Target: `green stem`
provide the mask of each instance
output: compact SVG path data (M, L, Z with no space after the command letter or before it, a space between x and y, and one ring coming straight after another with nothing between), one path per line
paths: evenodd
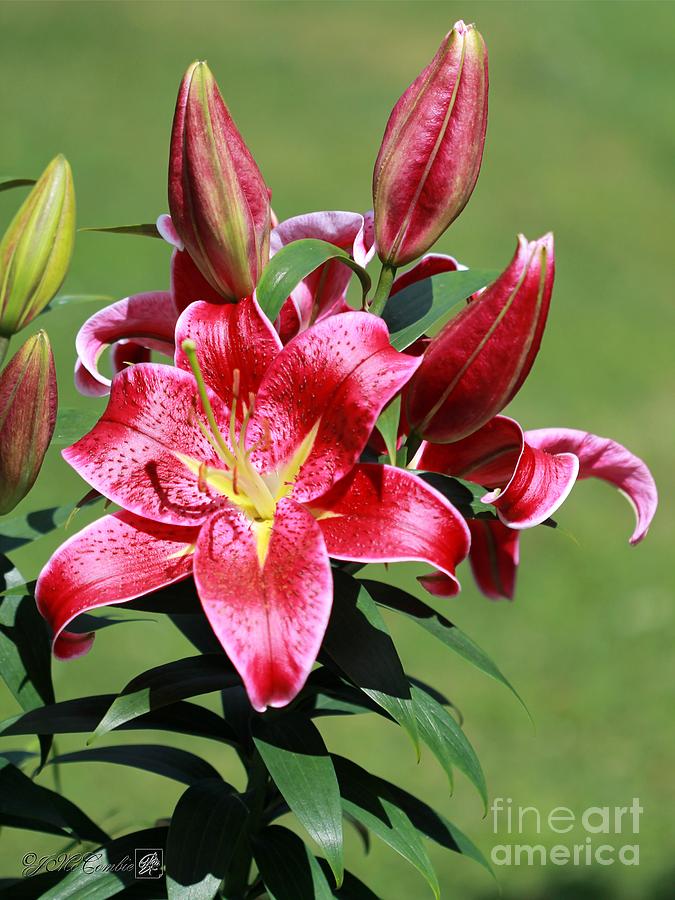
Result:
M373 315L381 316L388 300L393 283L396 271L396 267L383 263L378 282L374 297L370 305L369 310Z
M257 750L249 761L248 772L248 781L245 799L249 808L249 814L246 826L239 836L230 867L225 880L225 896L230 900L244 900L249 888L249 878L252 861L251 839L259 830L262 816L265 806L268 781L267 770Z
M0 334L0 366L4 362L9 346L10 338Z

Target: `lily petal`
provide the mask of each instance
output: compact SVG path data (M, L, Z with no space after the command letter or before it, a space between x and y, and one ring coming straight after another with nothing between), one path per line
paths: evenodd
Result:
M473 519L468 521L471 538L471 549L469 558L473 574L479 588L484 595L493 600L504 598L513 600L517 569L519 562L519 531L508 527L496 519Z
M101 418L91 431L75 444L63 451L63 456L88 483L110 499L140 516L174 525L194 525L205 520L221 496L180 461L177 454L182 453L210 466L222 467L219 457L198 426L204 417L193 376L174 367L147 363L125 369L114 380L108 405ZM227 409L214 393L210 391L210 400L217 420L225 433L229 417Z
M265 373L281 349L281 342L269 321L261 312L256 301L251 297L234 304L217 305L203 302L192 303L181 315L176 326L176 347L175 364L180 368L190 372L190 364L182 348L182 342L188 338L195 342L198 359L205 381L225 402L228 407L232 408L235 371L238 370L238 395L241 399L237 406L238 420L243 418L242 402L249 405L249 394L256 394Z
M195 557L195 579L204 610L215 633L243 680L253 707L261 713L269 706L280 707L290 702L302 688L317 656L330 614L332 603L332 581L328 556L319 526L307 511L290 499L284 499L278 504L273 526L267 534L238 509L228 506L210 518L200 532Z
M470 542L469 530L464 519L448 500L412 473L401 469L373 464L363 464L357 466L325 495L312 503L312 509L320 524L329 554L335 558L363 562L378 562L410 560L428 562L438 570L436 574L420 578L421 583L433 594L448 596L457 594L460 590L454 569L468 555Z
M391 292L391 296L415 283L438 274L452 271L465 270L466 266L460 265L454 257L442 254L431 253L426 255L417 263L395 279Z
M527 431L525 437L530 445L548 453L572 452L580 459L579 478L598 478L615 486L624 494L634 508L636 519L635 528L629 540L631 544L637 544L645 537L658 505L658 495L655 482L646 464L622 445L612 440L579 430L562 428L546 428Z
M187 251L183 250L177 250L172 254L171 263L171 292L177 311L181 312L191 303L199 301L221 304L226 302L225 298L213 288L201 273Z
M106 347L122 339L132 340L144 347L173 356L174 333L177 317L177 311L171 296L168 292L150 292L130 296L108 306L91 316L79 330L76 340L76 347L79 364L76 369L76 382L89 396L96 390L99 397L109 391L111 380L98 371L98 360Z
M307 238L324 240L349 252L358 264L365 267L374 255L374 232L372 211L364 215L342 211L322 211L297 216L283 221L272 231L270 241L271 256L288 243ZM349 309L345 301L346 293L351 276L349 269L338 261L330 261L313 272L298 285L282 308L278 327L284 343L314 322Z
M579 467L579 459L572 453L551 454L533 447L526 442L521 427L516 421L505 416L496 416L472 435L459 441L444 445L423 444L415 460L415 468L437 471L463 478L494 489L482 498L483 502L493 504L500 519L508 526L519 529L533 527L549 518L566 499L576 480Z
M317 324L294 339L276 358L262 382L249 430L252 458L264 472L279 471L290 461L303 442L314 434L293 489L295 500L308 501L323 494L352 467L365 447L379 413L408 380L422 360L395 351L390 345L386 326L380 318L363 312L349 312Z
M49 624L53 633L53 653L60 658L71 658L87 653L93 642L94 634L76 634L64 630L70 622L83 612L109 604L125 602L187 577L192 571L191 548L197 540L198 529L163 525L143 519L125 511L98 520L73 536L58 548L42 571L37 582L35 596L39 611Z

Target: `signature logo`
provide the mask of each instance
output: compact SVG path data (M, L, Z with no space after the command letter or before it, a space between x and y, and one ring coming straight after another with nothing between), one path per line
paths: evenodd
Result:
M162 877L163 869L163 849L135 849L135 875L136 879L158 879Z

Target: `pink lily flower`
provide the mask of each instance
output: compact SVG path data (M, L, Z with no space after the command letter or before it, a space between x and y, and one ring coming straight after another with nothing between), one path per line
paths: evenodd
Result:
M578 430L555 428L523 432L517 422L505 416L497 416L473 434L457 442L442 445L423 443L415 459L416 468L451 474L483 485L489 490L481 500L494 506L499 520L476 520L469 523L472 536L471 563L479 587L488 597L513 596L518 556L517 531L543 523L562 505L577 479L595 477L612 484L624 494L635 510L636 524L629 543L636 544L644 538L656 510L658 499L655 482L645 463L618 442Z
M372 210L364 215L340 211L322 211L297 216L283 221L272 230L270 241L270 252L271 256L288 244L305 238L314 238L326 241L347 251L358 264L365 267L375 254L373 216ZM282 308L276 326L283 344L315 322L332 315L350 310L345 300L351 275L349 269L337 261L330 261L313 272L297 286Z
M454 569L469 551L469 529L450 502L409 471L357 463L380 412L411 376L420 360L391 349L385 322L366 313L350 312L318 323L284 346L251 297L237 304L193 303L180 317L176 332L176 368L153 364L134 365L115 377L107 410L92 431L63 454L87 482L124 509L76 534L56 552L39 577L35 599L54 632L54 654L67 657L87 651L93 639L63 630L81 611L130 599L193 574L203 608L218 639L240 673L255 709L286 705L301 689L318 653L333 602L330 557L366 562L411 559L428 561L438 572L423 581L436 594L451 595L459 591Z
M85 396L103 396L109 393L111 380L100 371L98 362L105 349L111 345L111 365L113 376L121 370L120 363L148 361L152 350L172 357L175 349L174 339L176 323L181 312L191 303L199 300L220 304L227 302L205 279L184 247L169 215L163 214L156 222L161 235L174 249L171 261L171 286L169 291L148 292L127 297L102 309L89 318L80 329L76 341L78 357L75 368L75 385ZM361 214L335 211L323 211L294 217L279 224L273 229L270 242L272 254L291 241L312 237L328 241L350 252L357 263L365 266L374 254L372 213ZM284 344L315 321L348 309L345 298L350 275L346 267L338 263L328 263L304 280L285 303L276 325ZM127 342L121 359L114 346L121 341Z

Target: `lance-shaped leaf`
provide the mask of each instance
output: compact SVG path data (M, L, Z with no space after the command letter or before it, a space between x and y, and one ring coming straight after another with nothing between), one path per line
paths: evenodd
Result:
M179 90L172 129L169 172L169 203L173 226L193 260L209 283L225 297L236 300L252 295L269 255L269 238L271 222L270 193L257 166L231 116L211 72L205 62L195 62L187 70Z
M5 720L0 725L0 735L11 735L41 733L59 734L64 733L88 733L94 730L116 697L113 693L87 697L51 704ZM208 738L228 743L236 741L234 733L220 716L198 705L182 701L138 717L121 725L120 729L156 729Z
M528 241L520 234L514 258L501 276L446 325L432 341L425 352L423 362L411 382L408 394L407 415L411 424L419 434L437 443L456 441L474 432L503 409L515 396L529 373L538 352L549 309L554 273L553 236L548 234L536 241Z
M79 231L88 232L98 232L150 237L162 239L164 238L158 229L157 224L153 223L148 223L124 225L96 227L89 226L80 228Z
M499 273L493 270L470 269L458 271L450 271L417 281L391 294L382 316L389 328L392 346L399 350L409 347L419 338L443 325L454 312L462 308L465 300L495 279Z
M477 756L462 729L450 713L432 695L413 685L412 693L420 736L442 765L448 776L452 789L452 765L457 766L475 786L483 802L485 811L487 813L487 789L483 772Z
M21 330L40 313L58 291L67 273L73 248L75 224L75 201L70 167L64 156L57 156L47 167L15 216L0 243L0 335L9 336Z
M334 895L319 863L305 844L297 835L285 828L278 826L271 826L264 829L256 838L254 844L255 860L267 892L272 900L332 900Z
M17 187L26 186L35 184L35 179L20 177L16 176L2 175L0 178L0 191L11 189Z
M353 260L346 251L325 241L313 238L306 238L283 246L272 258L265 268L256 291L256 297L262 310L272 322L276 319L284 303L301 281L322 265L333 259L351 268L360 280L364 298L372 285L365 269Z
M12 510L31 489L39 473L54 430L57 405L57 386L53 355L47 334L41 330L37 335L29 338L0 375L0 514L5 514Z
M341 884L343 871L343 845L342 816L338 784L333 764L319 732L309 720L286 716L282 719L259 719L254 724L254 742L271 776L288 805L309 834L323 850L334 874L337 884Z
M345 758L333 755L344 810L397 852L421 873L431 888L436 898L440 898L440 888L437 877L421 838L406 812L392 800L384 782L372 776L365 770Z
M402 95L391 113L376 162L373 177L376 241L380 258L391 266L401 266L421 256L461 212L471 195L479 173L487 123L487 103L488 81L487 52L482 37L473 25L458 21L442 42L434 58Z
M33 597L23 593L0 598L0 674L24 712L55 701L51 675L51 656L49 639L44 621L37 610ZM22 582L21 576L5 556L0 556L0 584L11 585L13 581ZM41 764L45 763L51 744L51 736L40 734Z
M419 739L414 706L409 684L392 640L377 606L366 590L352 577L336 572L334 576L334 592L335 600L328 629L324 638L323 648L345 674L374 701L385 709L408 733L419 755Z
M169 900L212 900L228 870L239 835L250 814L241 796L233 791L232 787L219 778L204 780L190 786L180 799L172 815L166 850L167 889Z
M0 755L0 825L23 828L61 835L69 835L85 841L105 841L109 837L91 819L65 797L35 783L4 757Z
M473 859L492 873L491 867L481 852L460 829L421 800L383 779L370 773L350 760L334 754L332 756L339 779L344 808L369 827L373 833L406 858L426 876L430 873L419 868L428 857L419 835L424 835L445 848ZM391 820L402 823L403 827L392 835ZM423 848L423 857L418 857L419 847ZM431 872L431 877L435 881L435 873Z
M186 658L166 664L147 671L131 680L113 703L96 729L93 737L98 738L109 731L145 714L181 700L223 689L230 686L240 685L241 681L224 654L220 653Z
M90 492L77 503L37 510L3 520L0 537L0 552L8 552L40 538L45 535L68 524L78 510L103 498L98 492Z
M218 773L215 768L197 755L181 749L165 745L139 744L124 744L114 746L96 747L55 756L50 760L50 764L57 765L68 763L97 763L104 762L131 767L166 777L188 786L204 779L219 778Z
M365 586L372 598L381 605L404 614L480 670L508 688L527 710L521 697L488 655L463 632L448 619L410 593L391 585L365 579L361 583Z

